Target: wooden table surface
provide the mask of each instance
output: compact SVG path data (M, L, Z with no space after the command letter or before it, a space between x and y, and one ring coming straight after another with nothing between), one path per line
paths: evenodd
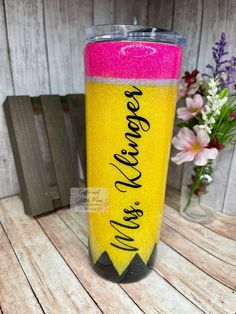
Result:
M219 214L214 222L205 226L194 224L183 219L175 209L178 195L170 189L167 194L160 241L156 263L150 275L139 282L130 284L115 284L101 278L91 270L88 258L87 241L87 227L86 216L77 210L67 209L62 209L36 219L24 214L22 202L19 196L15 196L0 200L0 313L9 314L20 313L24 314L45 313L63 314L68 313L155 313L181 314L208 313L236 313L236 218Z

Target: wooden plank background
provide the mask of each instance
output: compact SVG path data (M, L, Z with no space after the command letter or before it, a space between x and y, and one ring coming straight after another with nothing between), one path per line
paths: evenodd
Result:
M41 156L37 132L34 123L34 117L31 99L29 96L21 97L8 96L4 104L4 111L7 119L14 157L16 167L18 171L21 188L21 193L24 200L25 212L30 215L35 214L40 214L43 212L53 210L52 201L48 191L49 191L49 184L47 180L47 173Z
M236 10L236 0L230 0L79 0L0 0L0 101L2 105L6 95L17 95L28 94L32 96L51 93L55 94L84 93L83 63L84 29L87 25L107 23L132 23L135 16L140 24L147 24L176 30L186 37L188 41L184 54L183 70L192 70L196 67L202 70L209 61L212 43L216 41L222 31L226 31L228 37L230 52L236 54L235 20ZM20 192L2 106L0 105L0 198ZM227 151L223 152L220 163L220 167L223 171L222 180L222 192L220 196L221 211L230 214L236 215L236 199L235 195L236 173L236 147L230 147ZM170 163L168 179L168 184L180 190L183 168ZM39 115L36 119L36 126L41 137L40 143L44 142L43 133L40 129L42 125ZM51 156L44 147L43 158L47 165L51 164ZM51 175L51 183L56 179Z

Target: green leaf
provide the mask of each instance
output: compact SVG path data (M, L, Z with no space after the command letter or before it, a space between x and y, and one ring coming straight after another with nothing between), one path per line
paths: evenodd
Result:
M221 100L222 99L225 97L228 97L228 93L229 93L227 88L223 88L225 89L221 90L219 94L218 94Z

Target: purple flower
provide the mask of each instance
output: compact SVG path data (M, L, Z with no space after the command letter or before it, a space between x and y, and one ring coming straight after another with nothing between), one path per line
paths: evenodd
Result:
M232 57L228 63L225 68L226 70L226 75L227 75L224 86L225 87L236 83L236 81L233 76L234 76L234 73L236 73L236 58L234 57Z
M232 84L236 83L236 81L233 77L236 72L236 57L232 57L231 59L224 59L224 57L229 54L228 53L225 49L227 44L226 40L226 36L224 32L221 34L220 41L216 42L214 47L212 47L212 54L215 64L215 65L208 64L206 67L211 70L213 79L214 78L218 78L220 81L221 85L220 89L222 89ZM210 75L205 75L208 76Z

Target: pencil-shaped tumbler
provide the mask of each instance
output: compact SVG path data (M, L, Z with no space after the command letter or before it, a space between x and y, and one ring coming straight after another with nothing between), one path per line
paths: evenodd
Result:
M160 228L165 191L168 164L172 132L175 113L177 89L180 72L182 53L182 46L186 40L176 33L156 28L130 25L102 25L92 27L87 30L87 43L85 49L86 109L87 188L96 188L107 191L108 203L105 210L90 211L88 206L89 230L89 245L92 264L94 268L101 276L116 282L132 282L140 279L148 273L154 261L156 246L159 240Z

